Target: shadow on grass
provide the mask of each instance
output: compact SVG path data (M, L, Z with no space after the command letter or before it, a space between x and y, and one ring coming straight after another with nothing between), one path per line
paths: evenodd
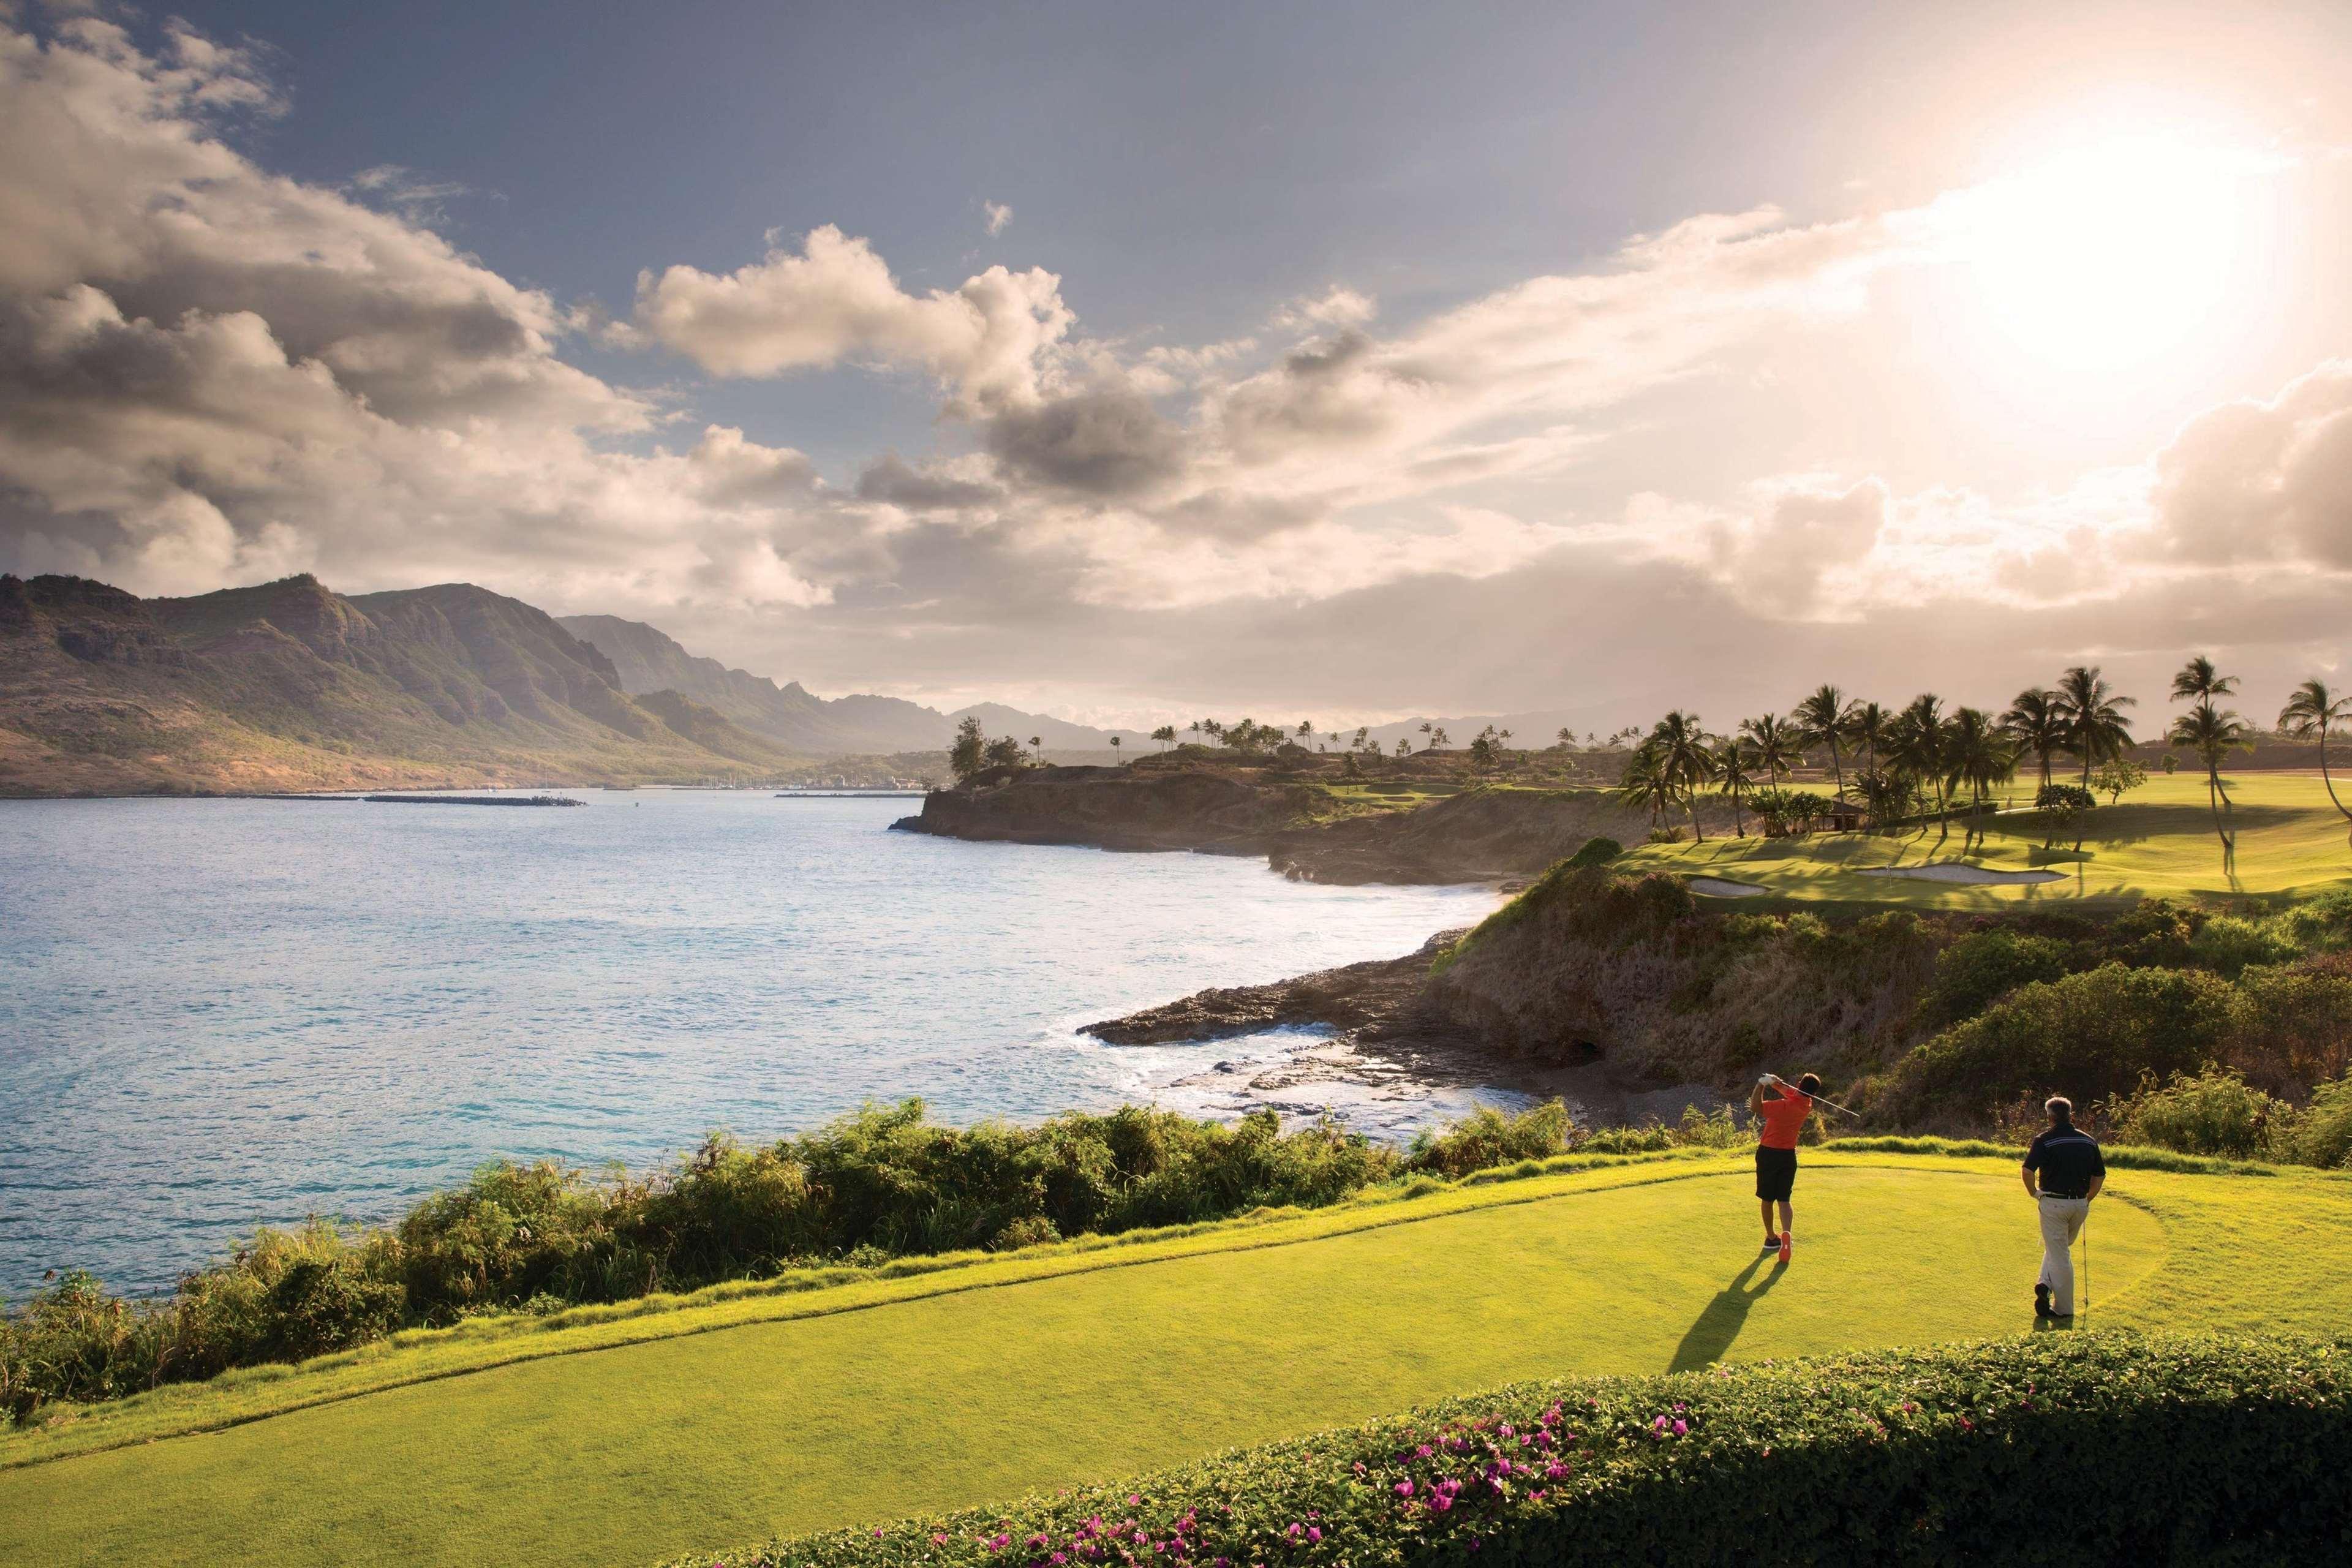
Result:
M1777 1261L1753 1290L1748 1289L1764 1261L1760 1252L1708 1303L1684 1335L1666 1370L1671 1373L1700 1370L1720 1360L1740 1334L1752 1305L1772 1289L1786 1273L1787 1266Z

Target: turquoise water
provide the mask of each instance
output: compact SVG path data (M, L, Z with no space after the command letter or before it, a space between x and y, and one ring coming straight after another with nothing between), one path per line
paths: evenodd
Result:
M1254 1043L1121 1050L1076 1037L1075 1026L1192 992L1411 950L1436 929L1475 921L1496 901L1485 889L1328 888L1286 881L1255 859L966 843L885 831L910 800L773 799L765 793L588 793L589 809L548 810L273 801L0 802L0 1294L19 1300L48 1268L90 1267L117 1289L156 1291L260 1222L289 1223L313 1213L380 1219L495 1155L653 1164L720 1125L756 1139L803 1129L864 1100L919 1095L956 1121L1146 1100L1233 1115L1249 1097L1187 1087L1216 1060L1246 1059ZM1391 1137L1465 1102L1444 1090L1344 1102L1340 1113Z

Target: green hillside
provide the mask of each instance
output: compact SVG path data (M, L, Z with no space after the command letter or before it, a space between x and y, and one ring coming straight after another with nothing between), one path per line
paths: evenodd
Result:
M583 1309L546 1323L481 1323L293 1370L265 1369L92 1411L76 1423L0 1436L0 1561L642 1563L689 1549L970 1503L1178 1462L1223 1447L1297 1434L1513 1378L1626 1371L2023 1332L2038 1242L2010 1160L1834 1149L1811 1152L1799 1189L1798 1257L1786 1271L1759 1264L1744 1159L1687 1155L1464 1184L1198 1232L893 1268L819 1289L733 1287L672 1310ZM2230 1175L2120 1168L2094 1221L2089 1321L2154 1328L2339 1330L2352 1308L2352 1179L2305 1173Z
M2317 774L2248 773L2225 778L2233 804L2224 819L2235 835L2235 853L2225 857L2201 778L2184 773L2152 778L2116 806L2102 803L2088 817L2079 852L2071 836L2050 848L2044 818L2029 809L1886 835L1847 833L1771 839L1724 837L1635 847L1612 868L1632 874L1653 870L1762 887L1771 898L1813 902L1962 910L2010 908L2032 904L2118 905L2149 896L2193 899L2246 896L2279 900L2352 886L2352 825L2336 809ZM1951 861L2003 872L2050 873L2053 879L2021 885L1965 885L1861 873L1866 868L1919 868ZM2352 783L2338 781L2337 792L2352 802Z

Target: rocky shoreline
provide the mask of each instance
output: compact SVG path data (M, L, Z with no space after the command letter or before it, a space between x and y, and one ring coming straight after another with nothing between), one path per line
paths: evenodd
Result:
M1165 1005L1087 1025L1079 1031L1113 1046L1141 1047L1183 1046L1287 1030L1328 1031L1294 1042L1274 1060L1225 1059L1170 1087L1185 1089L1230 1089L1257 1097L1286 1097L1294 1113L1312 1110L1316 1090L1340 1087L1377 1098L1404 1099L1437 1089L1493 1089L1537 1099L1561 1098L1580 1122L1598 1126L1676 1119L1689 1104L1711 1110L1722 1099L1704 1085L1643 1088L1618 1083L1598 1052L1564 1061L1538 1059L1499 1042L1453 1012L1431 984L1431 963L1465 931L1439 931L1412 953L1327 969L1265 984L1211 988Z

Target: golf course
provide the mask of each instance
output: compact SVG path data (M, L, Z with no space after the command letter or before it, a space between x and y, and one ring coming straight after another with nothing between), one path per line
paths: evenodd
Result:
M28 1563L480 1563L638 1565L767 1536L886 1520L1116 1477L1376 1415L1519 1378L1694 1370L1713 1363L2027 1333L2039 1237L2011 1154L1983 1147L1832 1145L1805 1153L1791 1265L1761 1260L1746 1157L1699 1152L1609 1161L1572 1156L1449 1184L1426 1180L1321 1210L987 1256L912 1261L819 1285L786 1280L536 1319L489 1319L290 1368L257 1369L83 1411L77 1418L0 1435L0 1561ZM2352 1313L2352 1178L2307 1171L2215 1165L2124 1152L2090 1227L2085 1327L2336 1332Z
M1635 847L1614 864L1626 874L1660 870L1694 879L1694 890L1715 895L1844 905L1986 910L2042 904L2090 909L2126 906L2145 897L2283 901L2352 886L2352 848L2346 822L2317 774L2250 773L2223 778L2231 803L2221 816L2235 844L2225 855L2202 775L2156 775L2112 805L2104 797L2080 826L2055 841L2044 815L2032 809L2030 781L2020 781L2017 805L1993 814L1878 833L1850 832L1766 838L1750 823L1748 835ZM1916 875L1930 867L1976 868L2002 880L1940 881L1950 870Z

